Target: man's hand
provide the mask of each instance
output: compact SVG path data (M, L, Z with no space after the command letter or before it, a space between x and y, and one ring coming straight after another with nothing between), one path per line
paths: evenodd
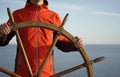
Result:
M8 25L9 24L3 23L5 24L1 24L0 27L0 37L4 36L10 33L10 29Z
M77 36L75 37L77 40L77 42L73 45L77 48L84 48L84 43L82 39Z

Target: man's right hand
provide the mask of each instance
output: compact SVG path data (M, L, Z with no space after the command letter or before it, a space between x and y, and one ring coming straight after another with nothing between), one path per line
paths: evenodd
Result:
M1 24L0 27L0 37L4 36L10 33L10 29L8 25L9 24L3 23L5 24Z

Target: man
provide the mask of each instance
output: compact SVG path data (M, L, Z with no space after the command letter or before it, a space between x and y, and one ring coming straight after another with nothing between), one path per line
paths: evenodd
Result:
M52 43L55 33L53 31L46 29L42 28L38 28L34 27L35 28L28 28L20 29L18 30L26 53L31 67L33 73L35 76L42 63ZM55 12L52 11L48 9L48 4L47 0L27 0L25 7L21 9L14 11L13 15L16 23L21 22L33 21L37 21L49 23L54 25L59 26L61 25L61 21L59 15ZM56 45L58 48L59 49L66 52L72 51L76 51L78 47L84 47L84 43L83 42L80 38L76 37L76 38L78 41L77 43L73 44L67 39L65 37L61 36L60 37ZM27 71L25 63L23 59L22 53L20 48L18 44L17 49L15 71L15 72L23 77L27 77L29 76ZM6 36L2 37L0 37L0 45L2 46L7 45L12 38L15 34L15 32L10 30L8 26L12 23L11 22L9 19L8 22L1 25L0 28L0 33ZM53 58L53 54L52 53L48 60L46 64L40 77L48 77L54 74Z

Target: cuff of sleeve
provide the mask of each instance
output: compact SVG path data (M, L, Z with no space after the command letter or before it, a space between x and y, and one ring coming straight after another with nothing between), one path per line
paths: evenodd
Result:
M3 36L5 37L1 37L0 40L0 46L3 45L7 38L7 36Z

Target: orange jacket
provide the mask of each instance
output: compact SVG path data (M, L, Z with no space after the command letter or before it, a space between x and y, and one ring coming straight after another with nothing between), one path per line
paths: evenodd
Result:
M49 49L52 43L53 37L53 31L47 29L39 28L23 28L25 29L20 29L19 32L20 36L26 52L30 65L32 69L32 71L34 75L36 74L38 69L41 65L42 61L44 60L45 56ZM61 23L59 16L54 12L48 9L47 5L41 6L35 6L37 5L27 3L25 7L26 8L20 9L18 10L13 13L16 24L17 22L28 21L37 21L49 23L59 26ZM16 69L16 73L17 73L25 77L28 77L27 72L25 64L20 49L18 49L17 60ZM42 74L41 77L48 77L53 74L53 68L52 53L51 55L47 62L45 66Z
M31 67L34 75L36 74L38 69L40 68L41 64L45 57L52 43L54 34L53 31L47 29L41 28L37 28L33 27L35 28L29 28L19 29L19 33L25 50ZM15 22L18 23L18 22L37 21L49 23L53 24L57 26L59 26L61 25L61 21L59 15L56 13L50 10L49 10L47 5L41 6L37 6L33 4L26 3L26 6L24 8L14 11L13 15L14 17ZM23 77L28 77L28 73L26 67L22 54L22 53L20 49L18 44L17 54L16 57L16 61L15 72ZM76 50L74 46L65 38L61 36L59 39L59 40L56 45L59 49L62 49L64 51L69 51ZM41 75L41 77L48 77L54 74L53 65L52 53L46 64ZM6 43L1 43L0 45L4 45L8 44L9 40L14 36L14 33L12 32L7 36L7 40ZM11 21L7 22L10 23L10 22ZM64 43L65 41L67 43ZM67 48L65 47L66 45L67 47ZM64 44L64 47L63 45Z

